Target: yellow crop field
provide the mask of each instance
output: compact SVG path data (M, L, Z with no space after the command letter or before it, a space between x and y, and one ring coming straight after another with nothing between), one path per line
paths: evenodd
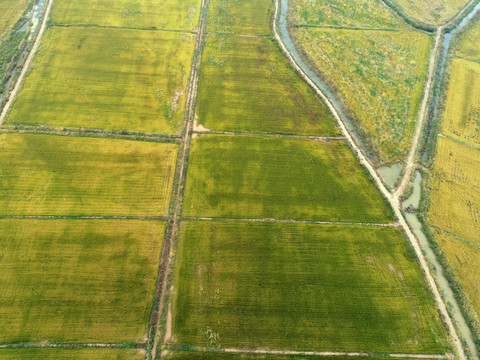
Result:
M47 341L53 342L134 342L143 341L146 334L156 282L158 262L163 241L165 226L164 222L132 220L56 220L2 219L0 223L0 277L2 288L0 295L0 343Z
M171 32L115 29L100 29L89 27L73 28L53 27L47 31L33 63L33 68L27 77L8 118L6 122L28 124L46 124L59 127L75 127L172 133L179 132L183 124L185 98L194 47L193 35Z
M433 170L431 186L431 202L429 214L433 225L472 242L480 245L480 151L452 140L440 137L439 139L435 165Z
M16 22L25 9L30 0L0 0L0 37Z
M35 349L14 349L0 350L0 360L72 360L145 360L145 355L142 351L131 349L61 349L55 348Z
M174 144L163 144L109 139L79 138L47 135L15 134L2 134L0 140L0 214L5 215L107 215L166 215L168 208L178 146Z
M271 35L270 25L273 12L273 1L271 0L218 0L210 0L209 4L208 27L209 31L229 33L257 35Z
M463 57L480 61L480 48L479 44L480 32L480 21L477 20L468 31L462 34L457 45L455 54L460 57Z
M415 31L381 31L305 28L295 28L295 34L300 45L321 74L339 91L341 97L351 110L360 130L371 142L372 147L379 156L381 161L390 163L402 160L406 155L410 146L427 71L431 37Z
M454 58L451 71L444 118L442 125L442 133L459 139L474 145L480 145L480 63L470 61L462 59Z
M163 0L161 1L149 0L56 0L53 8L51 17L54 22L65 24L82 24L108 26L116 26L141 28L192 30L197 26L200 12L200 6L201 0Z
M369 0L329 0L325 1L311 0L295 0L292 21L296 24L322 26L357 27L382 28L389 28L394 29L407 28L407 26L401 18L397 16L381 1Z
M478 280L480 277L480 250L453 237L436 230L435 235L436 240L442 245L442 248L455 271L461 283L462 287L478 316L480 316L480 284Z
M437 25L445 22L454 16L469 0L395 0L406 12L409 15L416 19L429 24L433 24Z

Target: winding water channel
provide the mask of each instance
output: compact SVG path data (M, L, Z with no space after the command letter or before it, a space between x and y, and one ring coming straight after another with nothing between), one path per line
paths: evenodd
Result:
M429 242L422 229L422 224L415 213L407 213L405 217L416 236L419 242L425 257L429 264L435 277L436 282L446 302L449 306L449 310L455 322L460 335L470 353L470 359L480 360L475 345L471 331L462 313L449 283L444 274L443 269L434 252L430 246ZM288 25L288 4L289 0L280 0L280 12L277 21L280 36L285 46L290 54L301 69L325 95L330 101L336 109L340 117L344 122L348 130L353 136L357 145L363 149L368 157L372 160L372 154L368 153L368 149L364 142L358 134L352 122L348 117L342 105L335 95L325 82L321 80L303 60L295 46L290 35ZM435 86L438 87L444 75L449 52L450 45L453 35L462 29L480 10L480 3L473 8L453 30L449 33L444 34L441 52L437 64ZM421 175L418 171L415 177L412 195L405 201L404 205L418 208L421 191ZM439 97L441 92L436 90L429 108L436 114L439 102Z

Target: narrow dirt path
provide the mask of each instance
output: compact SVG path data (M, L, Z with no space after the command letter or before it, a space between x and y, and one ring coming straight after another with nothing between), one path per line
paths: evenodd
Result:
M403 230L415 252L428 284L429 285L440 312L446 323L448 331L452 339L457 352L461 360L466 359L465 353L455 327L449 315L445 304L424 256L419 242L408 225L401 211L400 205L397 197L393 196L385 187L378 174L363 152L355 142L353 138L332 102L306 74L304 70L300 67L284 43L277 29L277 22L279 11L279 0L275 0L275 12L273 24L274 35L281 49L291 64L298 73L316 92L325 103L335 118L342 133L346 138L353 152L359 161L366 169L372 178L377 187L385 198L390 204L399 222L401 229Z
M206 39L206 22L209 0L202 0L200 16L190 77L187 91L187 95L185 111L183 135L181 149L177 163L176 175L175 179L177 180L172 193L173 214L172 219L168 222L166 234L159 267L156 293L154 302L157 306L153 309L150 321L150 331L153 331L153 343L151 344L151 353L146 355L152 360L156 358L156 353L160 343L164 341L160 334L161 314L165 306L165 299L167 291L168 278L170 274L172 248L176 239L180 222L183 203L183 196L191 142L192 138L192 131L195 119L198 88L199 75L203 50ZM168 336L169 331L164 332L163 337Z
M45 12L40 29L30 52L23 67L12 91L9 96L8 100L5 104L0 115L0 124L1 126L4 122L7 114L15 99L25 77L30 67L32 61L37 50L46 28L53 0L48 0L47 6Z
M405 164L405 171L400 183L400 184L394 194L397 201L399 201L408 185L410 185L412 174L416 166L416 156L418 149L420 137L427 117L427 110L430 98L434 88L435 77L436 73L436 64L442 40L443 28L441 25L437 30L433 49L430 55L427 78L425 84L422 98L414 133L414 135L407 160Z
M312 356L318 357L320 356L324 357L329 356L334 356L365 357L377 357L380 355L383 357L400 358L423 359L445 359L445 354L404 354L398 353L376 354L362 352L347 352L325 351L302 351L286 350L264 349L246 349L232 348L208 349L204 347L192 346L188 346L190 351L209 353L219 353L242 354L274 355Z
M194 129L193 133L201 135L203 134L226 135L245 136L268 137L277 137L303 139L307 139L317 141L321 141L325 142L330 141L343 141L347 139L342 136L321 136L303 135L281 134L260 133L242 132L219 131L213 130L196 130Z
M231 218L209 217L182 217L182 220L191 221L214 221L237 222L254 222L277 223L307 224L328 225L351 226L383 227L396 228L400 227L398 223L379 223L357 222L324 221L312 220L302 220L286 219L264 218Z

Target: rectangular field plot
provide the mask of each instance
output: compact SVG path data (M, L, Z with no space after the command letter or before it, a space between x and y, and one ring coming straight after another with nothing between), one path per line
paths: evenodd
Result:
M4 350L0 349L0 360L71 360L142 360L145 358L145 354L139 350L129 349L24 349Z
M442 131L445 135L449 135L474 145L480 146L480 64L470 61L455 58L453 61L450 76L444 119L442 123Z
M199 123L210 129L243 132L260 132L317 135L338 135L339 133L332 116L324 104L313 91L293 70L272 39L249 38L230 36L220 36L209 34L204 52L199 87L198 103Z
M446 349L445 333L414 256L401 232L393 228L262 223L206 222L183 222L181 230L177 270L175 274L172 339L177 344L225 348L270 349L426 353L443 353Z
M78 25L76 24L89 25L112 26L137 28L160 29L192 30L197 26L200 12L200 6L201 0L164 0L160 1L146 0L56 0L53 7L51 17L53 22L63 24Z
M480 246L480 151L454 141L440 137L432 178L431 203L429 214L432 224L439 228L461 237Z
M193 35L168 32L132 30L85 28L65 28L53 27L47 31L33 63L33 68L27 77L9 116L6 122L28 124L46 124L58 127L75 127L172 133L179 132L183 124L185 97L194 46Z
M441 232L437 231L435 233L435 238L441 245L442 249L446 255L456 274L459 279L463 289L474 309L478 318L480 315L480 284L478 280L480 277L480 249L473 246L453 237Z
M0 296L0 343L51 341L50 342L131 342L143 341L146 335L156 282L158 264L165 228L163 223L147 221L114 220L0 220L0 278L2 285Z
M272 137L204 135L194 140L190 155L184 206L184 215L193 216L248 218L266 218L310 220L371 222L388 222L392 220L392 216L383 199L343 141L333 141L324 143L306 139L297 139Z
M209 4L209 8L207 26L207 31L253 35L270 35L272 32L270 26L274 12L272 0L211 0Z
M36 135L2 134L0 138L0 209L0 215L147 215L163 216L167 214L178 146L174 144L164 144L108 139L78 138L47 135Z
M292 20L294 24L300 24L320 26L357 27L382 28L393 29L403 29L407 28L406 24L387 7L383 2L379 2L375 0L357 0L353 2L350 0L332 0L321 2L314 0L297 0L295 2L292 14L293 16Z

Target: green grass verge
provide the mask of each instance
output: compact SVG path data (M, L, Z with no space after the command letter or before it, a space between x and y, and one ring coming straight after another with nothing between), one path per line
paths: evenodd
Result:
M0 295L0 343L48 341L53 342L132 342L143 341L146 334L156 282L158 261L163 240L165 226L162 222L119 220L0 220L0 277L2 284Z
M273 0L210 0L209 7L209 13L207 21L207 31L254 35L271 35L272 32L270 26L271 20L273 13Z
M118 26L139 28L162 29L192 30L197 26L200 12L200 6L201 0L164 0L160 1L146 0L56 0L52 10L51 19L54 22L64 24L81 24L107 26Z
M27 77L7 120L8 123L32 124L46 124L54 126L77 127L172 133L179 132L183 124L185 97L194 46L193 35L165 32L134 30L53 27L47 31L33 63L33 68Z
M372 31L304 28L295 28L295 35L306 55L319 72L338 92L340 97L351 111L360 131L369 141L382 162L394 163L402 160L408 153L416 122L428 65L431 38L424 34L412 31Z
M174 144L167 144L140 142L111 139L78 138L48 135L14 134L1 134L0 139L0 215L147 215L161 216L167 214L175 167L178 146Z
M292 6L294 10L292 14L292 22L298 24L305 24L323 26L360 27L398 29L404 29L408 27L403 20L392 12L383 2L375 0L358 0L354 1L348 0L329 0L320 2L315 0L295 0Z
M330 226L295 224L212 222L188 222L182 224L175 281L175 294L172 335L176 343L200 346L331 351L348 351L426 353L443 353L447 348L446 334L415 258L402 233L395 228L374 228L347 226Z
M392 222L392 215L385 202L356 160L347 145L342 141L335 141L324 143L306 139L297 139L270 137L204 135L194 140L191 149L184 205L184 214L191 216L200 216L246 218L267 218L309 220L371 222Z
M243 132L261 132L318 135L338 135L339 133L332 116L324 104L313 91L295 72L279 50L274 40L262 38L249 38L229 36L218 36L210 34L204 52L200 79L198 101L199 123L210 129Z

